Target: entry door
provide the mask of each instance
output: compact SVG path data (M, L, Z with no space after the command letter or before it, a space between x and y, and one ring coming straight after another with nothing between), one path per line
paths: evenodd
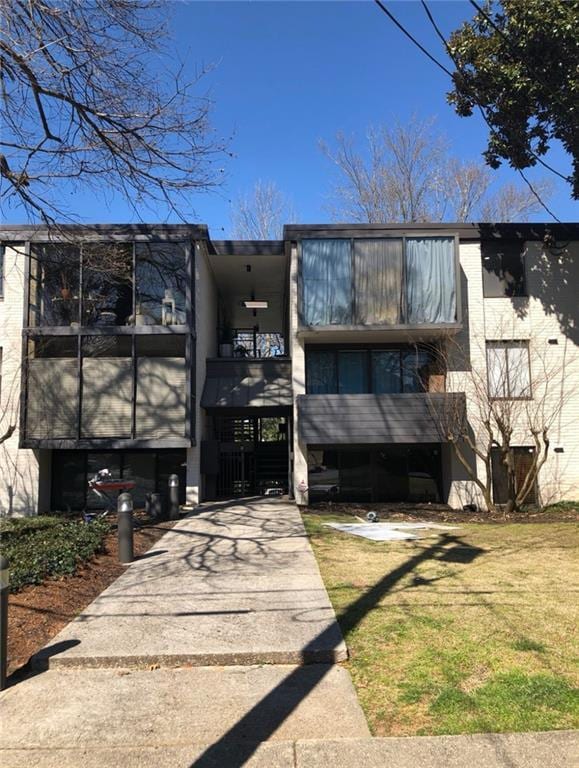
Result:
M226 497L250 495L254 493L255 473L255 466L253 445L242 443L220 443L220 460L217 492L220 497Z

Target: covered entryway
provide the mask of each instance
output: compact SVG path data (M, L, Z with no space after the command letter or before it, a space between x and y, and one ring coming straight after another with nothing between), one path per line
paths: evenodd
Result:
M287 493L290 485L291 405L291 362L286 358L265 359L224 359L208 360L207 376L201 404L206 411L206 437L201 446L201 469L204 485L204 496L207 500L232 498L250 495L270 496Z

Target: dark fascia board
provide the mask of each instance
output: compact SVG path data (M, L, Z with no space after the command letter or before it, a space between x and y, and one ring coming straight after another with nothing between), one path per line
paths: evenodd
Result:
M0 226L0 241L11 242L33 241L42 242L57 242L71 238L85 241L98 240L144 239L174 241L189 239L196 240L208 240L208 229L206 225L184 224L140 224L91 224L83 225L57 224L52 227L25 224Z
M284 255L284 241L279 240L210 240L208 244L209 253L219 255L239 255L243 256L260 255Z
M374 237L389 233L410 235L426 231L432 233L440 231L457 233L460 240L517 240L522 241L543 240L548 233L558 241L579 240L579 222L561 223L463 223L441 223L345 224L284 225L284 239L289 241L312 237Z

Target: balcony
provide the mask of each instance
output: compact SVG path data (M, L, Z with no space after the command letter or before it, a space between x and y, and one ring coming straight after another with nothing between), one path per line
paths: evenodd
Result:
M307 338L345 339L355 331L358 336L362 331L369 339L386 331L392 339L432 337L442 332L455 332L460 329L460 312L458 244L454 234L437 233L436 236L412 236L317 239L302 238L299 254L300 289L299 294L299 334Z
M226 409L230 412L237 410L258 409L264 416L267 409L288 408L292 406L291 362L288 358L249 359L232 359L208 359L206 380L200 406L207 409Z
M396 394L314 395L301 395L297 397L298 419L298 430L301 441L308 445L342 445L399 443L408 444L440 443L446 441L443 426L447 412L465 408L465 393L400 393Z

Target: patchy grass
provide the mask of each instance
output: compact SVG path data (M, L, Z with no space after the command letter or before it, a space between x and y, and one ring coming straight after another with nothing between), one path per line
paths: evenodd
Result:
M323 577L340 622L351 656L347 664L374 735L446 734L561 729L579 727L579 651L576 629L579 623L578 561L579 530L574 524L468 524L415 541L376 543L325 528L323 523L340 518L305 513L304 517Z

